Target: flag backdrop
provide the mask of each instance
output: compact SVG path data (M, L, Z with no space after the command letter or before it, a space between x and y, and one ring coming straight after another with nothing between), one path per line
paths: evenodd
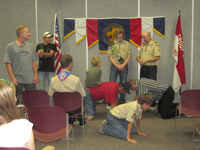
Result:
M62 55L61 48L60 38L59 29L58 20L57 13L55 14L54 27L54 38L55 36L54 41L57 48L57 52L55 56L55 64L54 62L55 66L55 73L56 75L60 72L62 67L61 67L60 63L60 59Z
M173 51L172 55L175 61L174 64L174 69L173 84L173 88L175 92L179 92L178 91L182 84L186 83L185 78L185 73L184 60L183 56L184 52L183 51L183 41L181 25L181 20L180 15L179 13L176 29L174 42Z
M84 18L79 18L75 19L64 19L64 39L65 39L74 33L76 34L76 44L80 43L87 35L86 32L86 19Z
M142 42L141 34L145 31L150 31L153 37L153 31L160 35L164 38L165 36L165 17L144 17L140 18L134 18L124 19L119 18L110 19L112 18L106 19L87 19L83 18L71 19L64 19L64 39L66 38L75 32L76 34L76 44L77 44L81 41L87 36L88 48L90 48L98 42L99 42L99 52L101 53L105 53L107 52L108 44L109 42L114 40L115 38L114 34L115 32L115 28L118 27L122 27L125 32L124 39L131 42L133 44L139 48Z
M98 31L99 47L99 52L103 53L107 53L108 46L110 42L116 39L115 34L115 28L117 27L121 27L123 28L125 33L124 38L125 40L129 41L130 37L130 20L128 19L98 19Z

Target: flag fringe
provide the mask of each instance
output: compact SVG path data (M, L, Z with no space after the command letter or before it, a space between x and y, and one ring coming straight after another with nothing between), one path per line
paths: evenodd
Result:
M155 32L159 35L163 37L164 39L165 37L165 35L164 35L154 28L152 28L154 31Z
M80 43L83 39L86 39L84 38L88 35L86 33L81 39L76 42L76 45Z
M140 47L140 46L130 39L128 40L134 45L138 47Z
M71 32L65 36L64 35L64 39L65 39L71 35L76 31L74 30Z
M99 39L97 40L90 45L88 46L88 50L89 49L93 46L98 42L99 42Z
M107 50L99 50L99 53L107 53Z

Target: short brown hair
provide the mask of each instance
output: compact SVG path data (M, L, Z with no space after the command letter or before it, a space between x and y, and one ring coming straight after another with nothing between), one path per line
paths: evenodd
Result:
M0 125L5 124L3 123L8 123L14 120L15 119L19 119L21 118L20 113L17 107L16 106L16 98L14 94L14 91L15 87L11 82L7 82L3 80L0 80Z
M125 33L123 29L124 28L118 27L116 27L115 31L115 35L117 38L117 34L122 33L123 33L124 36L125 34Z
M94 56L91 58L91 62L92 66L97 66L97 62L98 64L100 62L100 58L96 56Z
M66 55L62 55L62 57L60 59L60 63L62 67L63 68L64 68L68 67L71 62L73 62L73 59L71 55L65 54Z
M134 78L132 78L127 81L131 84L136 84L137 80Z
M20 33L24 32L24 28L29 28L27 26L21 25L17 27L16 30L16 34L18 38L20 35Z
M137 101L138 103L142 105L142 104L147 103L147 105L152 104L153 103L153 99L151 95L147 94L142 94Z

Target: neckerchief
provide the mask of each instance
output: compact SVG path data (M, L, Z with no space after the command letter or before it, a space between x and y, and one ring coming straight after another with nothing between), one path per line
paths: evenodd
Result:
M67 71L60 71L62 72L58 73L58 77L61 82L65 80L71 73Z

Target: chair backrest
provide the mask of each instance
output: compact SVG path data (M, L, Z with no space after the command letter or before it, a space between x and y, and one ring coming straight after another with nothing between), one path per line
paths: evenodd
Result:
M68 112L81 108L82 104L82 97L80 93L78 92L54 92L53 97L54 102L54 106L59 106L63 108L64 108L65 112Z
M49 105L49 96L47 92L43 90L24 90L22 93L23 104L28 108L32 107L30 106L39 105Z
M30 150L30 149L22 147L0 147L0 150Z
M56 106L33 106L28 109L28 117L29 121L33 123L34 125L34 130L38 132L47 134L52 133L53 133L60 130L64 128L66 128L66 113L62 107Z
M196 111L200 110L200 89L188 89L190 90L186 90L181 93L181 106L187 108L191 110L195 110Z

